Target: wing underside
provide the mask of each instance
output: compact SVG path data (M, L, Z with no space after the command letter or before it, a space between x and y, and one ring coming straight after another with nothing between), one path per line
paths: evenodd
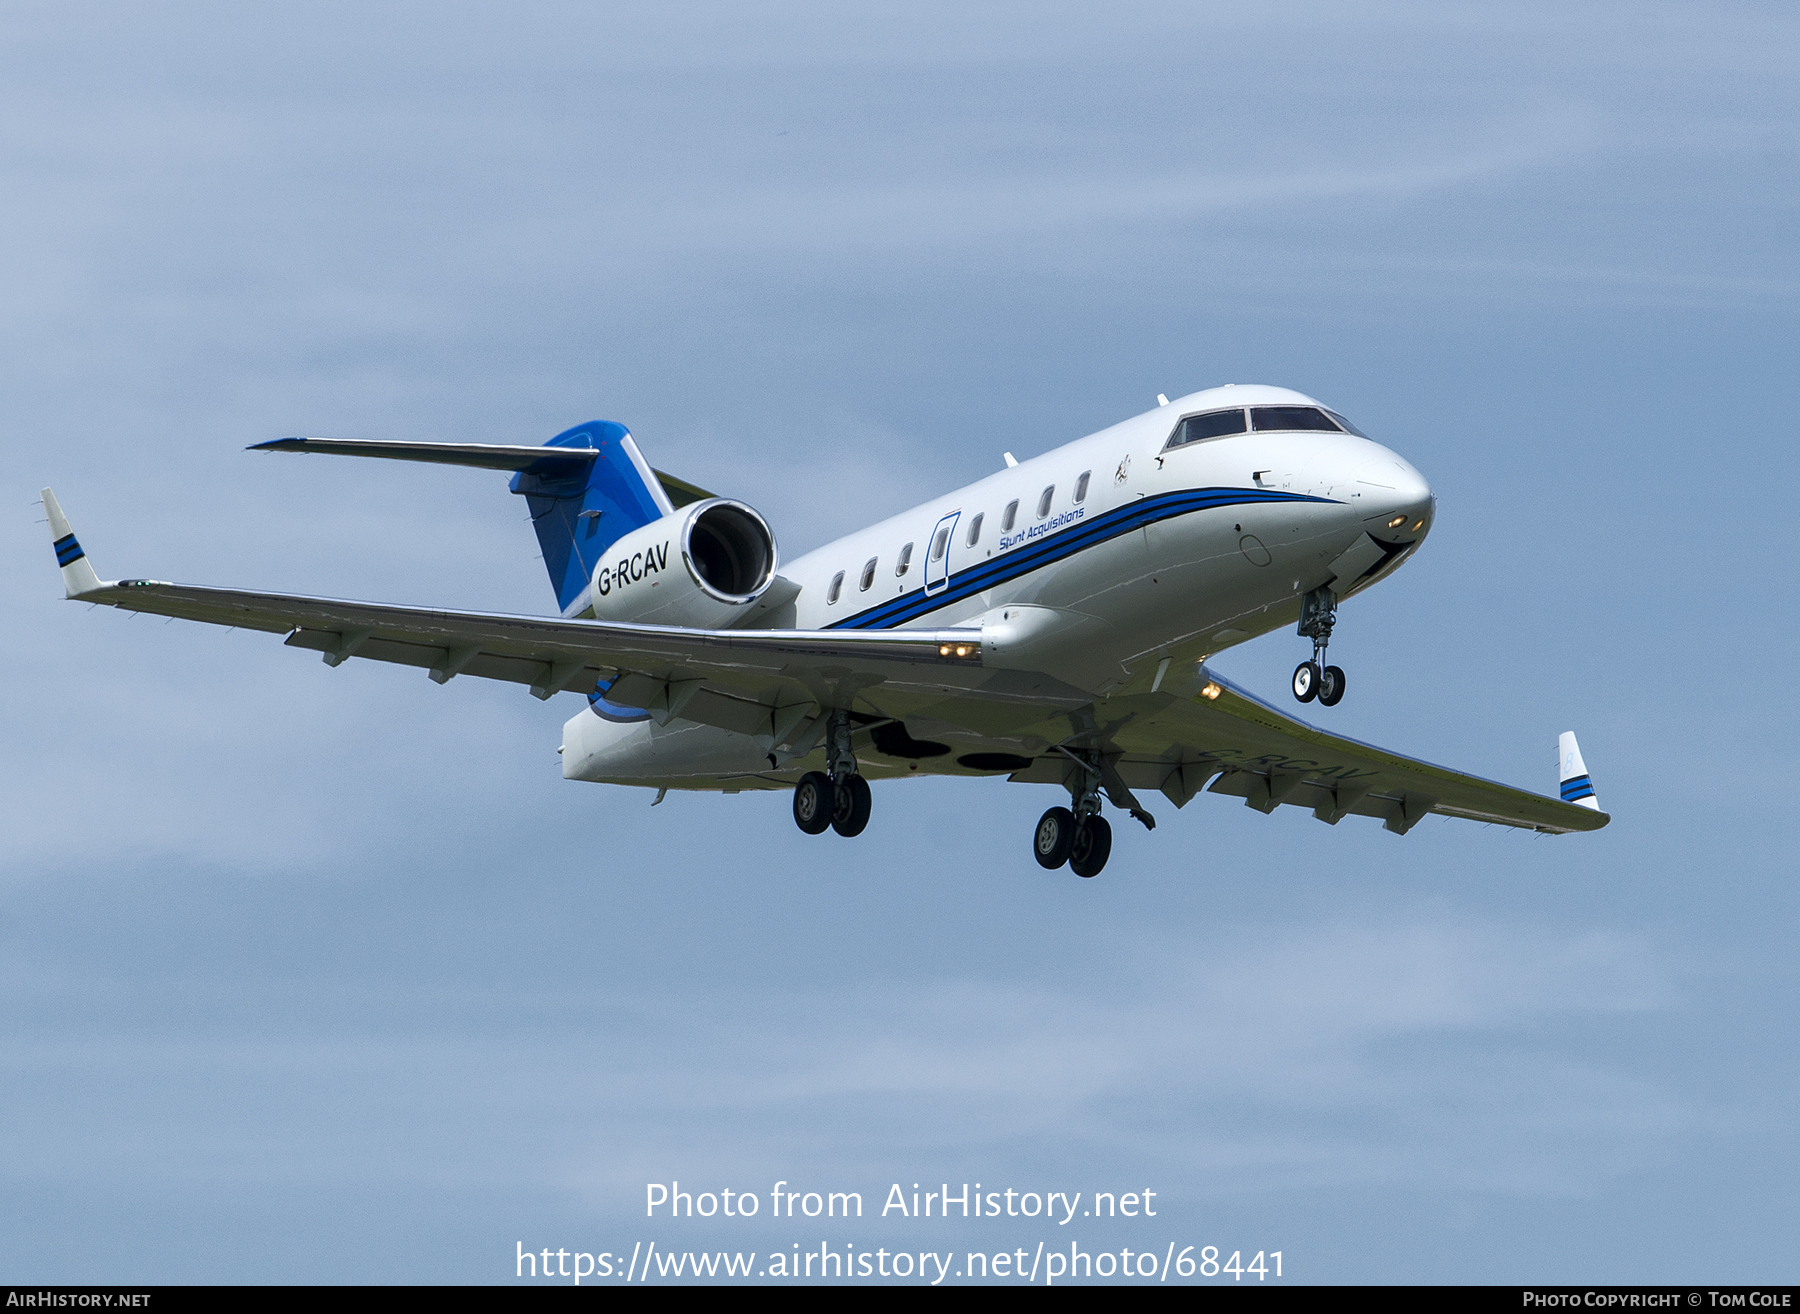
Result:
M1400 834L1431 813L1553 833L1598 829L1610 820L1607 814L1390 752L1303 723L1194 663L1168 680L1139 672L1108 697L1097 697L1041 673L987 667L978 630L705 630L421 608L134 580L100 581L48 489L44 500L69 597L128 610L285 635L288 646L319 652L333 666L353 657L421 668L441 683L462 674L522 684L541 699L566 690L586 694L608 681L607 702L756 737L772 749L829 708L848 708L865 724L888 719L955 745L943 755L908 765L924 773L997 774L1025 783L1067 784L1081 768L1069 752L1102 761L1121 790L1159 790L1179 808L1203 791L1239 798L1266 814L1283 805L1306 807L1332 825L1350 814L1375 817ZM781 787L814 764L800 743L781 771L749 781L688 782L688 787Z
M1166 682L1159 693L1132 693L1095 703L1085 738L1109 758L1123 782L1133 789L1157 789L1179 808L1203 791L1242 799L1246 805L1268 814L1283 805L1303 807L1331 825L1351 815L1380 818L1387 829L1403 834L1426 815L1435 814L1551 833L1597 830L1611 819L1605 814L1410 757L1318 729L1283 712L1198 664L1179 681ZM1075 765L1059 753L1039 757L1009 778L1021 782L1064 782Z
M615 681L608 701L648 707L631 696L640 689L698 681L717 697L771 707L825 695L846 675L905 688L934 699L963 690L982 675L978 633L966 630L884 632L722 631L465 612L130 580L103 584L78 599L133 611L286 635L288 646L320 652L331 666L353 657L422 668L441 682L462 674L526 685L540 698L564 691L590 692L600 680ZM683 709L697 720L705 702Z

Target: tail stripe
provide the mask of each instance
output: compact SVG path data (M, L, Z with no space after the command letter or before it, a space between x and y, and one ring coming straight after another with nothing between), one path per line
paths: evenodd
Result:
M75 535L72 533L55 541L54 546L59 566L66 566L86 555L78 542Z
M1567 803L1590 797L1595 793L1589 776L1585 774L1561 783L1560 792L1561 799Z
M1561 734L1558 740L1558 769L1560 801L1597 811L1601 808L1574 732L1568 731Z

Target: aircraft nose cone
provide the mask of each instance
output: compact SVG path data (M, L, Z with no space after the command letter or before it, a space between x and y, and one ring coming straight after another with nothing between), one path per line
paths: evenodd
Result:
M1397 455L1387 453L1357 469L1353 478L1371 528L1379 536L1422 537L1429 529L1434 499L1429 484L1417 470Z

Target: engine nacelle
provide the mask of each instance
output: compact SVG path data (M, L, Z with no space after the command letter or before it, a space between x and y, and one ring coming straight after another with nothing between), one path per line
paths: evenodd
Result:
M749 506L729 499L716 498L694 503L622 537L606 550L591 579L589 597L596 619L726 629L738 623L776 578L779 551L764 519Z

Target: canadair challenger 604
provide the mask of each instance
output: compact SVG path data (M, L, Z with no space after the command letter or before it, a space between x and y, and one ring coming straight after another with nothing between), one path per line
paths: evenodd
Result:
M871 817L871 782L921 775L992 776L1065 788L1071 805L1050 807L1032 833L1036 861L1090 878L1105 866L1112 843L1103 801L1154 827L1139 792L1159 791L1180 809L1204 789L1264 812L1295 804L1331 825L1354 813L1402 835L1431 813L1561 834L1606 825L1572 733L1559 742L1560 799L1541 796L1340 737L1288 715L1210 670L1206 662L1224 649L1290 625L1312 646L1293 674L1294 697L1330 708L1346 695L1345 672L1325 660L1340 603L1394 574L1431 532L1435 503L1426 481L1409 463L1315 399L1278 387L1227 385L1186 396L1035 458L865 529L782 565L770 527L752 507L652 469L624 425L592 421L536 447L287 437L251 450L389 458L513 472L509 488L526 499L561 612L557 617L453 611L99 577L50 490L42 495L68 598L136 611L276 633L335 667L353 657L422 668L440 685L460 675L516 682L542 700L566 690L587 702L562 728L564 778L688 791L788 790L802 831L857 836Z

